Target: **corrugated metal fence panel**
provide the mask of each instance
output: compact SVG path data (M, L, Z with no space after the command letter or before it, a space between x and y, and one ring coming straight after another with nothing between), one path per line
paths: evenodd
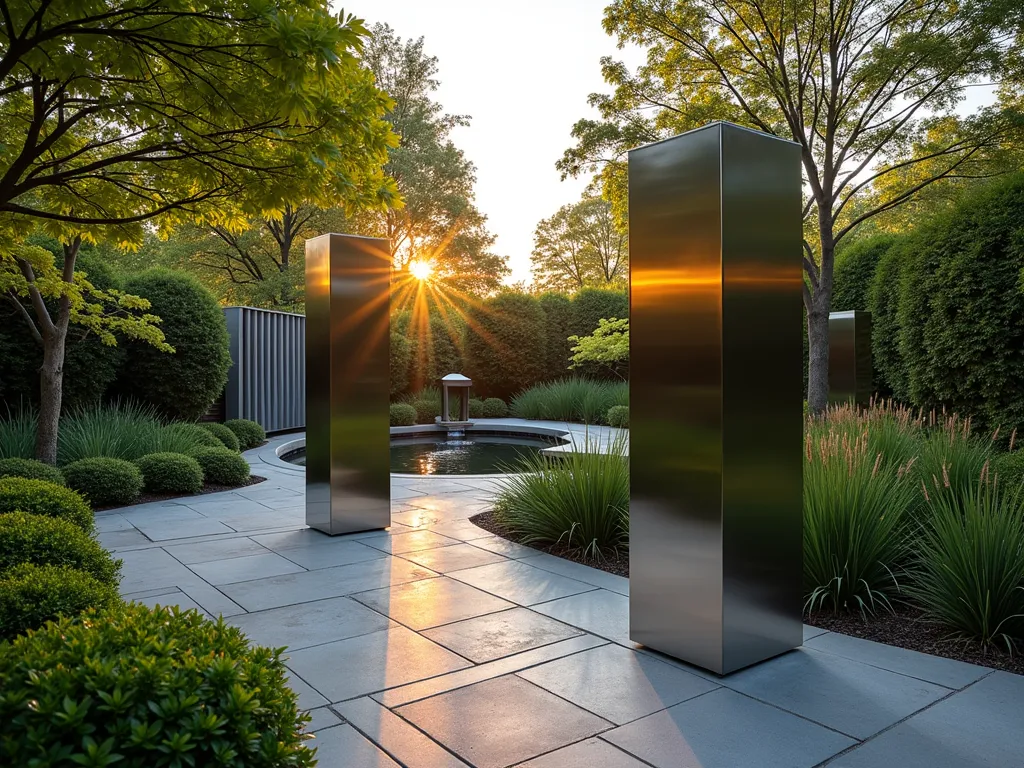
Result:
M244 307L226 307L225 312L230 339L230 350L233 364L230 370L226 393L225 414L227 419L246 418L259 422L268 433L305 427L305 316L295 314Z

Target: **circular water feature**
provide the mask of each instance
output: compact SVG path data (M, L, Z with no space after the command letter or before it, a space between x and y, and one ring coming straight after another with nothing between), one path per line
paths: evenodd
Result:
M562 441L527 435L491 435L472 432L462 438L449 438L444 434L434 433L394 437L391 441L391 471L395 473L426 475L468 475L505 473L509 467L517 464L521 458L533 455ZM304 466L306 462L305 448L281 456L283 460Z

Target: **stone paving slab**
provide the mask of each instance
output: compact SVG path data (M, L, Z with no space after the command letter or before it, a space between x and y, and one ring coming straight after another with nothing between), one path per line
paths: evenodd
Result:
M515 676L507 676L483 682L399 708L396 712L477 768L504 768L600 732L610 727L606 721Z
M105 511L95 515L100 537L124 559L122 595L147 604L175 604L238 624L255 642L291 647L287 661L301 708L311 710L321 766L432 768L520 765L535 768L651 768L764 768L826 765L854 768L1001 768L1022 765L1024 678L804 626L805 648L724 678L631 643L628 636L628 580L499 539L466 519L491 505L496 482L482 477L451 479L394 477L393 523L389 529L332 538L304 527L304 472L260 458L292 434L246 455L269 481L246 489Z

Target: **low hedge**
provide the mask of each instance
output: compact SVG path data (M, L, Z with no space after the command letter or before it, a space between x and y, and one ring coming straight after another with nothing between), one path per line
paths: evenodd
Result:
M90 574L103 583L116 586L119 580L120 561L113 560L110 554L91 536L69 521L21 512L13 512L0 515L0 573L24 564L63 566L72 567Z
M47 481L58 485L65 485L65 479L60 470L55 467L37 460L13 457L11 458L0 459L0 478L7 477L18 477L30 479Z
M121 459L106 457L83 458L64 466L64 472L68 486L81 494L94 506L122 506L131 504L137 500L143 488L143 477L138 467L131 462Z
M267 439L266 434L261 425L254 421L246 419L233 419L225 422L224 426L230 429L236 436L239 442L240 448L243 451L249 450L259 446Z
M183 454L164 452L160 452L144 456L136 460L136 464L142 472L145 490L150 493L163 494L194 494L201 490L204 478L202 468L195 458Z
M417 399L410 404L415 411L417 424L431 424L435 423L436 419L440 414L440 402L434 400L422 399Z
M194 451L190 454L199 464L205 482L219 485L238 486L245 484L250 476L250 467L246 459L239 454L224 447L202 448Z
M616 405L609 409L607 415L607 421L610 426L620 428L629 428L629 406L621 405Z
M214 422L206 422L196 425L212 434L224 447L236 452L240 451L240 443L236 434L228 427L223 424Z
M222 622L205 620L198 612L130 604L65 619L0 647L0 680L4 681L0 704L0 765L27 766L46 755L48 764L142 766L160 768L172 766L230 766L250 768L309 768L315 764L315 751L307 747L302 729L310 717L299 712L296 695L288 686L281 650L250 646L241 631Z
M484 418L505 418L508 414L508 406L504 401L498 398L488 398L483 401L482 414Z
M390 405L390 426L411 426L415 424L417 419L417 411L413 406L407 403L395 403Z
M484 401L476 398L471 398L469 401L469 415L470 419L484 418Z
M95 529L92 511L80 494L68 488L47 481L13 477L0 478L0 514L18 511L69 521L85 532L90 533Z
M41 565L26 563L0 574L0 640L12 640L16 635L41 627L48 621L56 620L62 616L74 616L90 608L103 608L119 603L118 590L114 585L102 582L90 574L67 566Z

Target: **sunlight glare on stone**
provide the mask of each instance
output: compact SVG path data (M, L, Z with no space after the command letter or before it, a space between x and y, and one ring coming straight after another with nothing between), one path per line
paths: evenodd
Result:
M411 262L408 267L410 274L419 280L424 281L429 280L433 273L434 267L433 263L429 261L417 260Z

